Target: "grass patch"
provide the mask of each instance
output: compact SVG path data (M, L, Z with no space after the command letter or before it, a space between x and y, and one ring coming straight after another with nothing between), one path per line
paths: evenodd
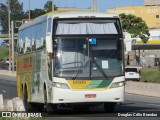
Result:
M0 62L3 60L9 59L9 48L1 47L0 48ZM17 53L15 51L14 56L16 62ZM12 54L12 53L11 52L11 54Z
M143 82L146 81L144 82L156 83L160 83L160 70L157 68L159 67L155 68L143 68L141 71L141 81Z
M9 49L8 48L0 47L0 60L4 59L2 60L4 60L8 59L9 53Z

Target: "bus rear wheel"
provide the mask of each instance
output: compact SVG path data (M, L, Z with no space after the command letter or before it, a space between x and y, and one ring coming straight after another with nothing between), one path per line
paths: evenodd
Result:
M32 107L31 103L28 102L28 98L27 89L26 87L24 90L23 96L24 94L23 100L25 111L28 112L33 111L33 107Z
M104 103L104 108L105 112L109 113L113 113L114 112L116 103L110 102L108 103Z

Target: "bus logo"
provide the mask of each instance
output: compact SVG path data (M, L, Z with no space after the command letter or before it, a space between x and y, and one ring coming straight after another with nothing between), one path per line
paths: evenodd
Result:
M73 84L86 84L86 81L73 81Z

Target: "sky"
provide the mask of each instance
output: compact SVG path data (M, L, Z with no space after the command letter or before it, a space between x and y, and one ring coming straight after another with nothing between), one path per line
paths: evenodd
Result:
M106 9L111 8L117 7L130 6L143 6L144 4L144 0L97 0L97 5L99 9L100 12L106 12ZM93 0L53 0L55 1L55 5L58 7L67 7L84 8L88 8L93 6ZM38 9L42 9L44 8L44 4L49 0L30 0L30 5L30 9L33 10L37 8ZM23 10L26 11L27 11L29 7L28 3L29 0L19 0L20 3L24 2L23 3ZM0 3L4 3L8 0L0 0ZM0 43L1 45L1 40Z
M124 6L142 6L144 4L144 0L97 0L97 4L100 12L105 12L107 8L121 7ZM54 0L56 5L56 6L61 7L68 7L85 8L92 7L93 5L93 0ZM30 4L30 8L34 10L36 8L43 8L44 6L44 4L49 0L30 0ZM20 4L21 3L23 2L24 6L24 11L27 11L28 9L28 2L29 0L19 0ZM1 1L6 1L4 0L0 0Z

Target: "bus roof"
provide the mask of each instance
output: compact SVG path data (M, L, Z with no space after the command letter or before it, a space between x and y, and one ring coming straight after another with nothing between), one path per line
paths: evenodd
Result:
M81 12L75 11L74 12L72 11L68 12L52 12L45 14L48 15L49 18L70 18L85 17L118 17L118 15L110 13L103 13L99 12L85 11L79 11Z
M75 12L71 11L65 11L67 12L63 11L59 12L61 11L53 11L55 12L50 12L44 15L40 16L36 18L31 22L24 24L21 26L20 26L19 30L21 30L25 28L39 23L47 19L48 18L96 18L94 17L101 18L111 18L116 17L114 18L120 17L116 14L108 13L95 12L89 11L78 11L80 12L74 11Z

